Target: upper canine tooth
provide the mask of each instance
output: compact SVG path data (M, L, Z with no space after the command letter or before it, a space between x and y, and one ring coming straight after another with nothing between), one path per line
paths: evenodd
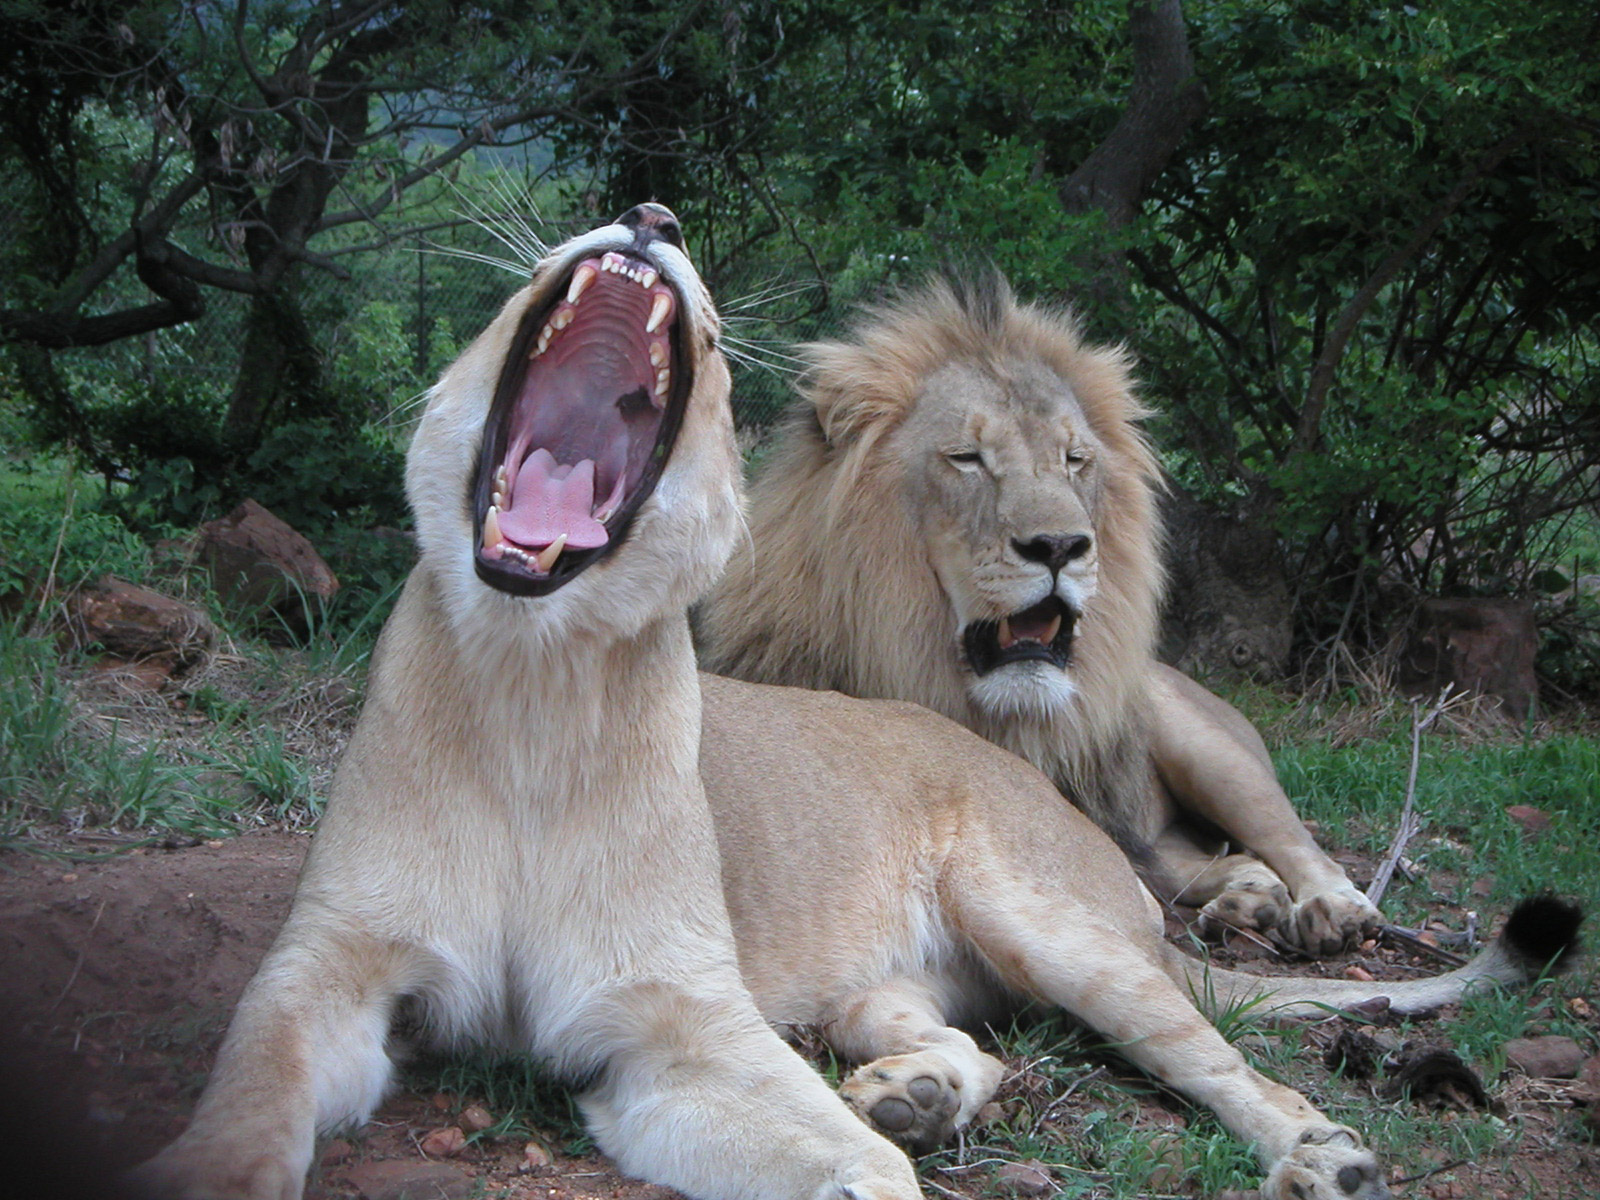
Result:
M1005 649L1012 645L1015 641L1008 618L1002 617L999 623L998 642L1001 649Z
M484 517L483 524L483 549L492 550L501 543L502 538L498 522L499 508L491 504Z
M546 547L535 555L533 561L538 570L548 574L562 552L567 541L567 534L562 534Z
M665 292L657 294L648 320L645 327L646 333L655 333L669 314L672 304L670 296Z
M566 299L568 303L575 305L583 293L599 274L598 269L590 263L584 262L577 268L570 284Z

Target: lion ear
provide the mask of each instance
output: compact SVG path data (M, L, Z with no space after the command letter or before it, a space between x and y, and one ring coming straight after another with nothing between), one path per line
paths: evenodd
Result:
M904 398L886 394L882 372L865 359L862 346L836 342L810 344L802 348L808 365L800 383L801 394L812 407L824 441L834 447L844 447L859 437L863 430L895 421L905 409Z

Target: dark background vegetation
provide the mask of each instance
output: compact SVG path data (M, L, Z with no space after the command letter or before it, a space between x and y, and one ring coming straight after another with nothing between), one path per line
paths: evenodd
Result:
M515 284L532 248L652 196L675 207L738 338L740 420L758 428L786 401L784 342L838 331L852 306L955 256L991 257L1027 297L1074 303L1096 335L1134 347L1170 470L1205 501L1272 530L1288 553L1302 662L1340 644L1375 647L1402 600L1426 594L1542 596L1544 670L1557 695L1588 695L1599 678L1581 576L1600 572L1596 308L1600 303L1600 17L1578 0L1447 0L1419 5L1272 0L911 3L847 0L602 3L488 0L0 0L0 436L12 470L74 475L74 528L100 543L181 533L250 494L309 534L349 579L383 582L403 568L402 542L369 531L405 523L399 468L410 407ZM10 502L0 514L0 589L25 587L64 514Z

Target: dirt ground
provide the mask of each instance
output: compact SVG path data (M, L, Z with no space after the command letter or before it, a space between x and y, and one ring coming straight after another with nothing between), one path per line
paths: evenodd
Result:
M0 1193L47 1197L113 1196L113 1173L142 1159L179 1131L202 1082L228 1013L286 913L308 836L274 832L179 848L146 847L85 863L76 857L110 850L105 839L62 842L59 858L0 854L0 1006L7 1076L0 1088L0 1142L10 1143L15 1161L0 1160ZM401 1091L360 1135L325 1148L308 1196L399 1200L393 1177L432 1172L415 1197L484 1195L519 1200L591 1197L656 1200L674 1193L619 1176L601 1159L561 1155L561 1134L534 1132L533 1162L527 1160L527 1136L482 1141L432 1162L423 1147L430 1135L460 1126L476 1096ZM1534 1112L1511 1167L1470 1164L1398 1189L1401 1194L1431 1198L1600 1196L1600 1155L1557 1121ZM971 1175L944 1175L929 1193L978 1197L994 1185ZM559 1153L543 1162L540 1151L552 1145ZM27 1188L8 1189L31 1174Z

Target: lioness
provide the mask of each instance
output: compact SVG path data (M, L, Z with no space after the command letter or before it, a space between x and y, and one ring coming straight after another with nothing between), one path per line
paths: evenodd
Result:
M1154 658L1161 577L1153 495L1159 467L1137 424L1145 414L1131 391L1129 361L1121 351L1085 345L1067 316L1016 303L1003 279L992 273L970 280L937 280L860 319L848 340L810 345L801 398L751 489L750 548L739 552L700 614L702 662L711 670L749 680L914 701L953 718L1034 763L1124 848L1159 894L1202 909L1202 927L1273 928L1311 953L1332 953L1381 919L1376 910L1308 834L1279 785L1260 736L1237 710Z
M1031 997L1063 1005L1123 1047L1130 1059L1218 1113L1263 1159L1269 1200L1367 1200L1387 1194L1376 1162L1355 1133L1254 1071L1187 1000L1187 988L1231 1000L1270 993L1281 1006L1389 999L1401 1010L1437 1006L1488 980L1517 981L1569 943L1575 915L1558 904L1521 912L1488 954L1453 975L1394 986L1212 974L1162 941L1159 910L1114 845L1027 763L922 708L695 676L684 609L736 542L738 472L715 316L666 209L646 205L554 252L434 390L409 455L408 486L422 555L380 642L368 695L284 930L245 992L189 1129L138 1173L159 1197L294 1200L320 1131L365 1118L390 1078L384 1036L397 1000L412 997L437 1038L542 1056L576 1081L595 1141L622 1169L708 1199L913 1200L918 1188L906 1157L861 1121L762 1022L817 1025L839 1053L864 1062L842 1088L857 1113L907 1145L933 1143L970 1118L999 1083L1000 1065L950 1022L994 1017Z
M647 204L553 252L433 390L409 454L407 481L422 552L376 651L367 703L344 757L285 927L243 995L189 1129L135 1174L153 1195L198 1200L288 1200L300 1196L317 1132L366 1119L392 1075L384 1040L397 1000L412 996L440 1042L486 1044L540 1057L585 1086L581 1101L596 1142L624 1170L704 1198L914 1200L920 1192L904 1154L868 1128L762 1020L741 980L718 877L717 848L697 766L701 704L684 609L725 561L739 528L739 473L716 317L667 210Z

